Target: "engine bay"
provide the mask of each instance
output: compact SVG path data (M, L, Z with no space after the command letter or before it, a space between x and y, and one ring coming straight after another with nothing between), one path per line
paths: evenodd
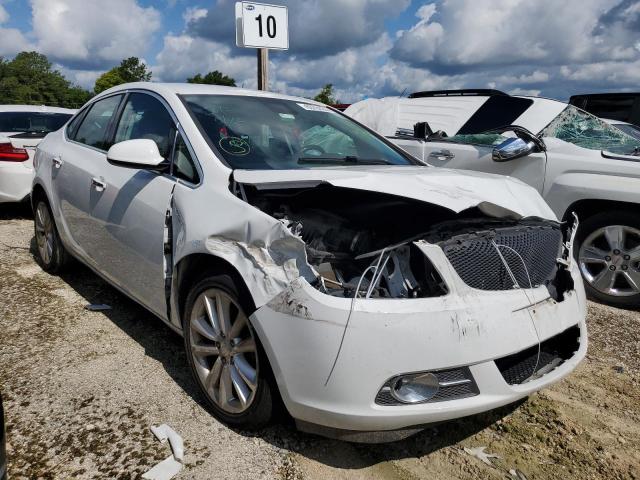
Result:
M231 184L234 193L252 205L283 223L291 233L304 241L308 263L319 273L315 287L329 295L351 298L419 298L445 296L449 289L436 269L414 242L422 240L439 245L445 250L455 248L459 251L466 248L464 261L473 265L481 255L473 250L483 241L484 256L492 255L489 261L478 262L479 270L473 274L479 278L496 276L505 277L491 284L507 285L497 289L533 287L532 278L543 278L545 284L552 285L562 267L556 262L562 255L562 239L568 235L560 223L538 218L516 219L490 217L476 208L467 209L457 214L446 208L420 201L382 193L323 185L310 187L260 189L250 185ZM521 255L510 246L496 243L495 238L504 243L515 235L528 235L530 241L542 235L555 235L556 240L550 238L551 248L544 252L548 275L535 276L536 252L527 253L524 243ZM483 283L465 277L466 283L476 288ZM573 285L550 289L564 292Z

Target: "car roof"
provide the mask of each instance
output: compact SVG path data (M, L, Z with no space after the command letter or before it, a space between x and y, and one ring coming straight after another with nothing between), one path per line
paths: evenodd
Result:
M305 98L286 95L268 91L264 91L225 86L202 84L180 83L142 82L136 82L119 85L111 88L101 93L99 97L120 91L124 91L136 89L142 89L152 91L164 96L169 95L222 95L251 96L265 98L273 98L307 103L322 106L327 106L319 102Z
M21 112L44 113L58 113L73 114L77 112L77 110L43 105L0 105L0 112Z

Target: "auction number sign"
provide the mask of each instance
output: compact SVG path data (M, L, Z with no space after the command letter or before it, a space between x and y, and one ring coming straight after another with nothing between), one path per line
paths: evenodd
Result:
M241 47L278 49L285 50L289 48L288 27L288 12L287 7L283 6L246 2L236 2L236 44Z

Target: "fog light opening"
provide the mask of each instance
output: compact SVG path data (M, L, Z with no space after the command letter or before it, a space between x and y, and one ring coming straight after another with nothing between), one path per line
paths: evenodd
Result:
M398 401L404 403L417 403L426 401L434 397L437 393L439 389L439 381L437 376L432 373L423 373L421 374L405 375L398 378L391 386L391 395Z

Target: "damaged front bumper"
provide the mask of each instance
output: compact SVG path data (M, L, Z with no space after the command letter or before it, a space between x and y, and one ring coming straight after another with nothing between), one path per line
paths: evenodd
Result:
M445 296L412 299L344 298L324 294L302 278L296 280L284 291L253 314L252 322L262 340L287 408L303 430L315 425L319 433L330 435L327 429L337 432L360 432L391 431L471 415L511 403L566 376L585 356L587 347L586 324L586 302L580 274L575 265L568 266L575 287L565 293L562 301L553 300L546 287L497 291L486 291L469 287L451 266L440 247L421 241L415 243L437 268L450 290ZM380 396L388 382L396 376L414 372L436 372L462 368L471 374L474 391L469 394L416 404L381 404ZM547 362L541 357L537 375L520 382L517 375L508 377L504 370L514 366L531 348L551 342L562 333L575 332L575 347L562 358Z

